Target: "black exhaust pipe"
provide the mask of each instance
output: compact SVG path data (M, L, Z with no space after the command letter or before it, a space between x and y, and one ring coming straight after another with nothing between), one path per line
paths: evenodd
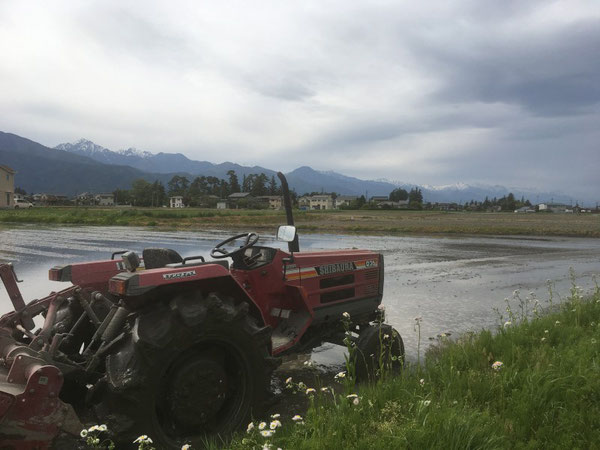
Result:
M287 181L283 173L277 171L277 175L280 180L287 219L287 224L293 226L294 222L292 210L292 205L291 198ZM290 252L299 252L299 247L298 234L296 233L294 240L288 243L288 248Z

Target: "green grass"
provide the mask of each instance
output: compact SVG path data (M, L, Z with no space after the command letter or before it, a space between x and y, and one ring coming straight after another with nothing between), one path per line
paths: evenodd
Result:
M599 448L600 442L600 289L596 289L591 299L583 300L574 285L570 298L552 309L556 312L544 315L509 312L513 325L499 328L498 332L484 331L463 336L455 341L443 341L429 352L423 365L409 367L398 377L381 381L374 385L351 388L334 396L318 392L304 416L304 425L295 424L289 417L280 417L282 424L272 438L264 438L255 430L250 433L240 433L226 446L235 449L261 448L264 443L273 443L273 448L294 449L352 448L377 449L399 448L418 449L506 449ZM356 406L344 396L354 390L360 395L360 403ZM491 367L496 360L504 365L497 371Z
M600 237L600 214L528 214L392 210L343 211L339 210L317 211L296 211L294 215L296 224L301 231L310 232L385 235L406 235L410 234L429 235L522 235ZM210 228L254 230L258 231L267 230L272 232L277 226L286 222L284 211L262 210L224 210L193 208L178 209L158 208L42 207L24 210L0 210L0 223L31 223L51 224L149 226L167 229L195 229Z

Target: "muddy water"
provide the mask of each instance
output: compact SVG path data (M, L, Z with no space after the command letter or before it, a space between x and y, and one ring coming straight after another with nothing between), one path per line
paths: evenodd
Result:
M384 299L388 320L404 338L408 359L416 359L418 344L414 318L422 316L420 348L422 352L440 332L449 332L455 336L466 331L491 327L499 322L493 307L504 309L504 299L519 289L523 298L533 293L540 299L547 298L546 280L552 280L558 293L566 295L570 287L569 268L573 268L577 276L577 284L586 289L592 289L592 275L600 273L600 239L566 238L474 237L386 237L313 234L301 236L300 244L303 250L347 248L367 248L382 252L385 256L385 292ZM53 265L105 258L113 252L126 249L140 251L146 247L166 247L174 249L184 256L201 255L208 257L209 250L218 242L235 233L215 230L196 232L173 232L121 227L54 227L46 228L22 226L0 231L0 260L12 261L20 278L25 280L20 286L27 301L45 295L50 291L61 289L63 284L47 280L47 269ZM285 370L292 372L309 358L325 374L335 372L343 363L343 348L326 345L313 352L287 364ZM11 305L4 289L0 286L0 312L9 311ZM263 235L262 245L285 246L274 241L274 235Z

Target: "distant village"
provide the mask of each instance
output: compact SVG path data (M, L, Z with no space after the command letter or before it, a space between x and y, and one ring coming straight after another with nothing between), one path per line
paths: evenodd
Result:
M160 182L151 183L143 179L134 180L130 190L117 189L112 192L83 192L71 197L54 193L28 193L14 184L15 171L8 166L0 165L0 208L30 208L36 206L130 207L154 207L177 208L195 207L221 209L263 209L280 210L284 207L280 188L273 177L269 178L263 174L253 174L243 177L241 184L235 172L229 171L229 181L213 177L197 177L190 182L186 177L174 176L166 187ZM294 206L301 210L326 210L389 209L456 211L481 211L490 212L513 211L517 213L599 213L598 205L592 209L552 202L533 204L527 199L516 199L512 193L504 197L459 203L437 203L425 202L420 189L416 187L408 191L399 187L386 196L348 195L338 193L315 192L299 195L292 190L292 199Z

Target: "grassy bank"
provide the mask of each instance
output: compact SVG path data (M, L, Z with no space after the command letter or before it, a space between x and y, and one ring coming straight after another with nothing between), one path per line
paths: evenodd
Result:
M392 448L439 449L498 448L506 449L535 448L597 448L600 444L600 292L598 288L591 299L584 300L575 286L570 298L559 306L559 311L539 317L524 319L525 312L508 311L510 321L496 333L486 331L462 337L456 342L444 341L430 352L423 367L409 367L400 377L383 380L373 386L348 387L341 393L322 392L317 385L316 393L310 395L311 405L301 420L294 421L291 417L268 418L266 430L273 419L282 422L271 437L261 436L257 421L251 433L242 433L226 446L236 449L262 448L265 443L286 449L363 448L383 449ZM358 400L346 396L351 394L358 394Z
M565 236L600 237L600 214L539 214L491 213L388 210L362 211L295 211L296 223L300 231L330 233L400 235L412 234L445 235L461 234ZM274 227L285 222L284 211L242 210L222 210L189 208L176 210L163 208L99 208L49 207L24 210L0 210L0 223L12 223L141 226L156 227L160 229L195 229L234 228L272 231Z

